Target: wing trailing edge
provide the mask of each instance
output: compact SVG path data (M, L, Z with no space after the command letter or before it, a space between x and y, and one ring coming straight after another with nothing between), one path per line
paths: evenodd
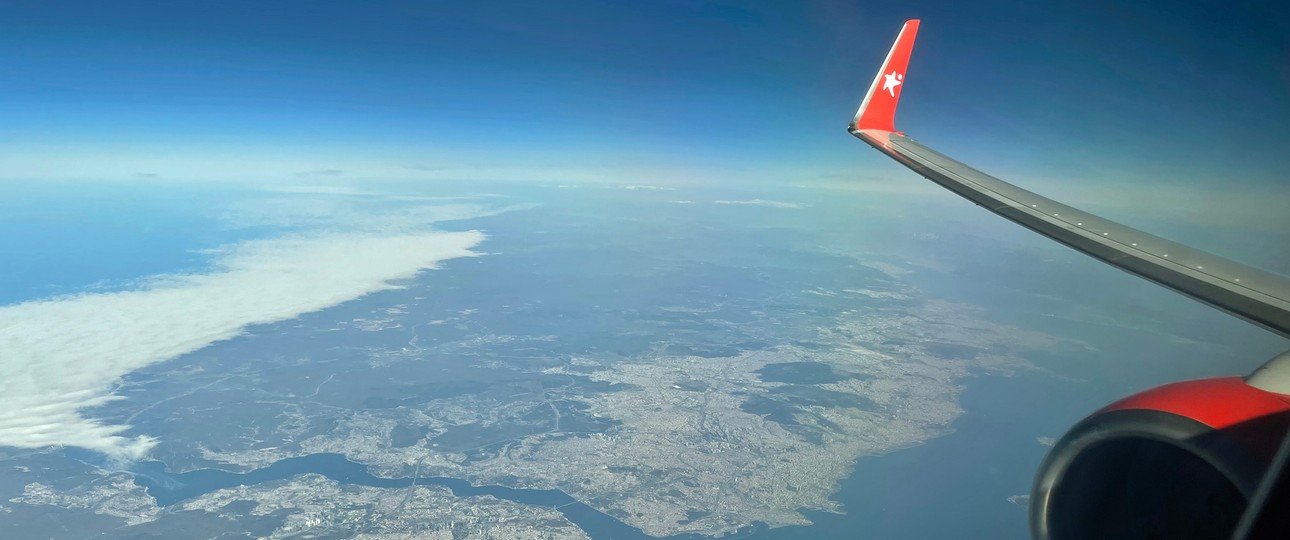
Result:
M906 22L848 129L852 134L913 171L951 191L1011 221L1115 267L1168 288L1290 338L1290 279L1146 233L1049 199L986 174L931 149L895 130L894 116L919 21Z

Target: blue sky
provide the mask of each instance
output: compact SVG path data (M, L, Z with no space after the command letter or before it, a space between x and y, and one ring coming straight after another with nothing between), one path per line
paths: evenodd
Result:
M1290 132L1290 12L1278 6L1160 2L1102 6L1095 3L685 2L171 2L23 1L0 6L0 176L10 180L155 178L270 181L323 176L355 179L425 174L672 181L743 180L847 182L848 175L888 177L897 171L842 130L903 19L924 19L898 121L899 127L966 162L1024 185L1049 183L1087 200L1112 187L1144 187L1133 197L1151 197L1154 185L1182 185L1203 194L1219 186L1262 200L1287 191Z

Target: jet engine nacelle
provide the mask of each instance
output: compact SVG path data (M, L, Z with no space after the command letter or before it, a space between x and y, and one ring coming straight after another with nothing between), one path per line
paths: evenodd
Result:
M1290 396L1262 389L1253 376L1208 379L1168 384L1115 402L1082 420L1054 445L1038 472L1031 498L1031 533L1036 540L1180 538L1229 538L1290 426Z

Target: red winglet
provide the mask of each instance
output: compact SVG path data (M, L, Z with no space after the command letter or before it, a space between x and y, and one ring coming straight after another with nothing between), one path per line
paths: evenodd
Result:
M881 69L874 80L853 120L853 127L858 130L869 129L895 132L894 117L920 20L914 19L906 22L897 37Z

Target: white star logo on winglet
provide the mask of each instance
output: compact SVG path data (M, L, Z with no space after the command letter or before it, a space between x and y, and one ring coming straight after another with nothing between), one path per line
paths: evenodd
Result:
M885 81L882 88L887 91L894 99L895 95L895 87L903 83L903 75L893 70L891 73L884 75Z

